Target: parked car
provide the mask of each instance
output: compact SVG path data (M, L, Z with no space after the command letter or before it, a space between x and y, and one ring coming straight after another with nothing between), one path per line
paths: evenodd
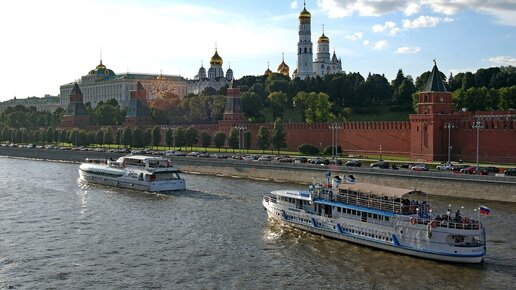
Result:
M499 168L492 166L488 166L486 167L485 167L482 169L489 173L499 173Z
M454 172L461 172L462 174L461 170L466 168L470 166L466 165L458 164L460 165L454 165L451 170Z
M370 167L375 168L379 168L386 169L390 168L390 164L387 162L383 160L380 160L370 164Z
M399 165L400 168L409 169L416 164L412 163L403 163Z
M425 164L417 164L413 166L412 165L411 170L416 171L428 171L429 169L427 165Z
M292 163L295 160L289 156L282 156L278 158L277 159L278 162Z
M338 159L330 159L332 160L328 160L328 164L332 164L341 166L342 164L342 160Z
M345 166L352 167L361 167L361 165L362 165L360 160L350 160L345 163Z
M437 170L452 170L455 165L452 163L444 162L446 163L443 163L437 166L436 167Z
M470 166L466 167L460 170L461 173L470 174L477 174L477 167L475 166Z
M265 155L260 157L256 160L261 161L272 161L272 157L267 155Z
M306 163L308 162L308 158L306 157L298 157L294 159L294 162L297 163Z
M507 176L516 176L516 168L512 168L505 170L504 175Z

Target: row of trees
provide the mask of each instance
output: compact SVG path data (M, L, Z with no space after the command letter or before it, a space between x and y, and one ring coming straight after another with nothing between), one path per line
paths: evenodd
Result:
M61 130L54 127L38 130L20 128L16 129L5 126L0 132L0 138L1 142L48 144L70 143L75 146L87 146L94 144L101 146L115 144L139 148L160 145L163 137L166 146L177 148L199 146L206 148L213 146L219 150L226 145L233 150L240 149L250 150L252 143L252 135L250 131L241 132L238 128L231 128L228 137L225 132L218 131L212 136L206 131L199 132L193 125L187 128L179 127L166 129L162 132L161 128L157 126L146 129L127 127L115 129L111 127L103 128L96 131L88 131L76 129L70 130ZM262 126L258 131L256 143L257 147L264 151L272 147L278 151L286 146L286 134L282 120L278 119L274 124L271 132L268 127Z

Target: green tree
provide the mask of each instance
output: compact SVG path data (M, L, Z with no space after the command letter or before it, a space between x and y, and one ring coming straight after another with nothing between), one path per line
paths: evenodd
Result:
M173 130L171 129L167 129L165 133L165 141L166 145L170 148L173 144Z
M222 146L223 147L225 143L226 138L226 134L223 132L219 131L217 132L216 132L213 138L214 146L219 149L219 153Z
M271 106L274 120L275 119L282 116L286 106L287 106L288 98L287 94L283 92L273 92L269 94L267 98Z
M230 136L228 142L229 147L233 149L233 152L235 152L235 149L239 149L239 144L240 146L239 139L239 130L235 128L232 128L230 131Z
M243 146L246 151L249 152L250 147L251 149L252 139L252 135L250 131L245 131L243 137L243 142L244 142Z
M150 129L145 129L147 130L143 131L142 140L142 145L146 147L152 144L152 130Z
M135 128L132 132L132 139L131 146L137 148L141 148L145 146L144 134L143 130L139 128Z
M202 131L200 135L200 140L201 146L205 148L205 152L207 150L207 146L208 148L211 144L212 138L207 131Z
M100 129L95 132L95 143L103 146L104 144L104 139L105 131L104 129Z
M161 131L159 126L154 126L152 130L152 145L157 147L158 146L159 146L161 139Z
M270 145L271 139L271 135L270 130L266 127L265 126L261 126L259 129L257 137L257 142L258 148L262 150L262 153L265 153L265 151Z
M274 123L274 124L271 136L271 143L278 152L278 154L280 153L280 149L283 148L287 147L286 140L286 133L284 127L283 121L281 119L277 119Z
M125 146L127 147L128 146L131 144L132 144L133 136L133 130L129 127L125 127L122 132L121 138L122 142L121 143Z
M196 128L192 126L189 126L185 132L185 140L186 146L190 146L191 151L192 150L192 146L198 143L199 138L199 134Z
M174 147L178 146L181 151L181 147L185 146L186 143L185 138L185 132L184 128L179 127L174 129L174 138L175 142Z
M107 130L104 130L104 139L103 139L105 144L113 144L114 138L113 129L112 127L108 127Z

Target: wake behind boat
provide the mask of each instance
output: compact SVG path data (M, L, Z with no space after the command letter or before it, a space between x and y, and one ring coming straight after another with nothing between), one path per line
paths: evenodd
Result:
M480 263L486 254L485 229L480 221L461 216L459 210L452 217L450 211L441 215L434 215L429 202L420 203L410 199L413 190L403 189L364 183L355 183L353 178L348 178L346 183L341 183L341 178L337 178L332 184L312 184L308 191L286 190L279 190L264 194L262 204L267 211L269 218L297 228L318 234L385 250L419 257L451 262L472 263Z
M138 155L128 155L120 157L117 161L101 159L88 159L80 165L79 170L80 178L87 182L123 188L154 192L162 192L180 190L186 189L186 183L184 179L179 176L180 171L177 167L172 165L171 161L162 157L158 157Z

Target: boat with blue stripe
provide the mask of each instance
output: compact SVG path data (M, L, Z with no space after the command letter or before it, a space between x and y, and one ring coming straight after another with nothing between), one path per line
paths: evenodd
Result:
M411 197L423 193L413 190L356 182L352 175L345 178L335 177L331 183L316 183L309 186L308 191L288 190L276 190L263 195L262 204L267 211L269 219L303 230L337 239L360 244L384 250L424 258L450 262L469 263L481 263L486 254L486 242L485 229L481 221L462 216L458 211L453 217L450 212L437 215L432 211L431 203L426 200L420 204Z

